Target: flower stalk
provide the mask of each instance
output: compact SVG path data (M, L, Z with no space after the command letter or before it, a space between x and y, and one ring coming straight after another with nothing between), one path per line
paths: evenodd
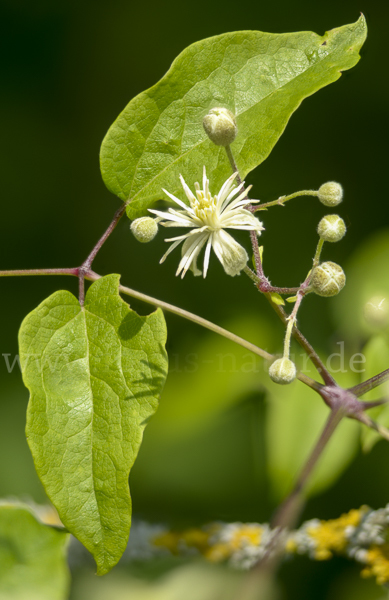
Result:
M303 190L289 195L280 197L276 200L265 203L252 208L253 212L257 212L259 211L266 210L273 206L284 206L285 202L286 202L297 197L306 196L313 196L318 197L318 191L312 190Z

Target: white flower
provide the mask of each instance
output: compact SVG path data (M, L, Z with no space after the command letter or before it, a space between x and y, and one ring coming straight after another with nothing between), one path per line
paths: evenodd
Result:
M247 193L251 187L242 192L244 182L234 188L234 182L237 172L230 176L222 186L217 196L212 197L209 188L209 181L206 176L206 171L204 166L203 179L203 189L201 190L199 184L195 182L196 197L191 191L180 174L180 180L190 204L189 206L165 190L163 190L182 210L169 208L167 213L156 210L149 210L159 217L160 224L166 227L182 227L192 229L187 234L165 240L172 243L160 262L164 261L170 252L183 241L182 256L176 274L184 277L189 268L197 275L207 276L211 246L227 274L233 276L239 274L246 264L248 259L246 251L225 229L233 229L255 231L259 236L263 228L262 223L249 211L244 208L248 203ZM200 250L206 245L202 272L197 267L197 260Z

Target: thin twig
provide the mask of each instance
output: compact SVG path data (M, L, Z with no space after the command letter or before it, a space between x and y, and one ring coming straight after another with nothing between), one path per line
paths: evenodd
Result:
M116 211L112 220L110 224L104 233L98 241L89 255L82 265L85 270L91 269L92 264L97 254L106 240L107 240L117 225L119 221L123 215L126 209L128 202L126 202Z
M309 342L301 332L295 325L292 331L292 335L305 351L315 366L326 385L337 385L334 379L326 368L324 364ZM273 303L271 298L271 294L264 294L272 307L284 324L287 325L288 316L282 307Z
M313 261L313 264L311 274L312 274L313 269L314 269L319 265L321 253L323 248L324 243L324 239L320 238L318 243ZM306 281L308 282L311 278L309 273Z
M85 298L85 271L80 269L78 277L79 287L79 302L82 307L83 307Z
M128 200L116 211L112 220L110 224L104 233L98 241L88 256L79 269L78 273L79 281L79 301L82 307L83 306L85 297L85 289L84 280L87 272L90 271L93 262L97 254L105 242L111 234L116 227L119 221L123 215L129 202Z
M61 268L51 269L53 268L45 269L29 269L0 271L0 277L9 277L24 276L57 275L67 275L79 277L78 276L79 267L75 268Z
M258 239L256 231L250 231L250 237L253 251L254 259L257 275L263 283L269 283L264 273L259 247Z
M387 398L381 398L376 400L370 401L359 401L359 403L363 408L364 411L374 408L388 404L389 399Z
M270 207L275 206L284 206L285 202L294 198L302 196L318 196L318 192L313 190L304 190L286 196L282 196L276 200L261 204L253 207L252 212L259 212L257 211L265 210Z
M370 428L374 430L386 440L389 441L389 430L385 427L376 422L372 419L365 413L361 413L358 417L357 420L358 420L369 427Z
M297 297L293 310L289 316L284 341L284 352L283 354L284 358L289 358L290 352L290 340L293 328L294 328L296 323L298 311L305 294L299 291Z
M229 161L232 169L233 173L237 173L236 180L239 185L243 183L242 179L241 178L239 170L235 161L235 159L232 153L230 145L227 145L225 148L227 155Z
M372 377L364 382L357 385L349 389L355 396L359 397L389 380L389 369L386 370Z
M255 283L261 287L260 291L265 292L275 293L282 294L295 294L300 291L301 287L282 287L272 286L270 283L265 286L263 285L263 281L246 265L243 270L248 277Z

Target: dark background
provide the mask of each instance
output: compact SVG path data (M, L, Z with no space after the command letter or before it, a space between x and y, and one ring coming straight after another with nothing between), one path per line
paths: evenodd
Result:
M304 101L268 159L247 178L263 202L300 189L315 189L329 179L343 182L346 200L339 210L349 229L345 240L331 249L330 259L345 265L357 246L389 223L388 172L388 45L389 3L375 1L277 2L232 1L162 2L35 0L2 0L0 4L0 160L1 172L0 267L4 269L75 266L81 263L109 222L120 201L106 190L99 172L99 146L107 130L129 100L161 78L179 52L199 39L233 30L252 29L276 33L309 30L319 33L357 20L361 10L366 15L369 32L360 63L336 82ZM162 266L157 265L164 246L162 234L154 244L141 246L131 236L127 219L123 219L93 265L98 273L121 272L123 283L195 312L222 325L238 314L266 313L272 319L264 300L254 293L249 280L227 278L214 257L206 281L187 276L183 281L174 277L177 252ZM132 492L135 512L152 521L183 521L269 519L274 506L264 490L258 490L250 482L240 494L211 491L209 504L192 500L189 492L169 497L168 490L142 486L142 469L147 470L147 461L140 456L140 466L134 469ZM315 225L325 212L319 203L306 197L283 209L276 208L265 215L265 268L275 285L296 285L308 269L317 239ZM29 496L42 503L46 498L34 472L23 432L28 395L22 384L18 367L8 374L5 361L1 357L0 496ZM384 466L389 457L387 447L380 443L369 456L360 456L332 489L311 501L305 516L334 517L341 511L367 503L378 508L389 500ZM1 321L0 354L9 354L11 363L17 353L17 331L23 317L60 286L77 293L77 282L69 278L2 278L0 288ZM358 570L340 561L325 565L302 563L298 568L285 567L283 576L290 598L327 598L334 580L350 570L356 579ZM336 335L328 304L311 300L303 310L299 324L315 345L328 352ZM168 315L169 352L178 355L203 339L205 332ZM224 417L234 432L234 443L245 439L245 427L251 420L251 403L257 401L249 396ZM231 468L231 488L250 459L250 448L240 452ZM274 323L275 341L267 346L269 350L280 351L282 330ZM144 314L150 309L135 302L130 304ZM200 470L196 485L207 487ZM199 452L199 460L209 460Z

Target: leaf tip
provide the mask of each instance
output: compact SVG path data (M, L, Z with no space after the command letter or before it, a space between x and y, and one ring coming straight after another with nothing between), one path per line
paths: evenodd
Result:
M353 24L354 26L354 31L355 31L359 30L362 38L361 47L367 36L367 31L368 31L366 18L365 17L363 13L361 11L359 19Z

